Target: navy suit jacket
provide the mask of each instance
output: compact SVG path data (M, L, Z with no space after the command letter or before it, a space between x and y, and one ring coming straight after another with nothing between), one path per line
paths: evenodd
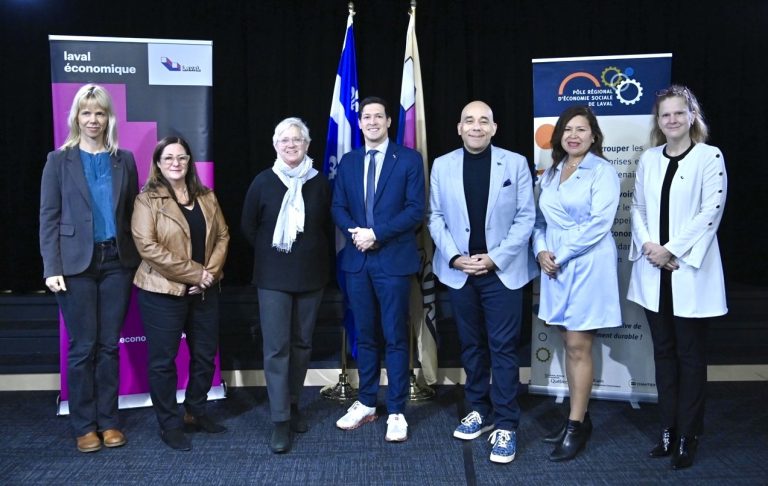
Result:
M40 221L39 235L41 253L44 265L44 278L60 275L69 276L81 273L87 269L91 262L94 247L93 222L90 193L78 147L49 152L43 172L41 186ZM121 265L130 268L137 267L140 261L131 233L131 222L134 200L138 192L138 180L134 157L130 151L118 150L110 159L112 170L112 201L117 233L116 240Z
M358 227L367 228L366 219L364 185L364 167L365 147L358 148L344 155L341 160L334 183L332 213L334 221L344 235L346 242L341 258L341 269L347 272L359 272L362 268L368 253L377 252L384 261L383 270L390 275L401 276L413 274L418 271L420 262L415 231L425 220L425 183L422 156L414 150L400 146L390 141L383 163L376 188L374 204L374 231L379 248L363 253L354 246L348 229Z

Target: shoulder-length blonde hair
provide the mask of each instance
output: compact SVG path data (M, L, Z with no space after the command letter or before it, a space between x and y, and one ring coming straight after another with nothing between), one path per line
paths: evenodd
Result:
M67 138L60 148L63 149L70 148L74 148L79 145L81 137L80 127L78 121L78 116L80 112L89 102L93 102L106 113L108 120L104 136L104 143L105 147L109 153L115 154L118 149L117 125L111 97L105 89L95 84L86 84L79 89L73 100L68 118L68 122L69 132Z

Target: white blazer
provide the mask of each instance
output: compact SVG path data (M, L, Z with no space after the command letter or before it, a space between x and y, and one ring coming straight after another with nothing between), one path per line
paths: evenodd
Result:
M672 272L672 290L675 316L698 318L724 315L727 311L723 271L716 233L723 214L727 190L727 176L722 154L718 148L702 143L696 144L680 163L670 187L669 202L669 242L660 242L659 220L661 189L669 161L663 154L663 146L651 148L642 155L637 168L632 210L632 240L628 257L633 263L627 298L654 312L658 312L660 288L660 270L652 266L642 253L642 245L646 242L664 243L664 247L676 256L680 268Z
M485 233L488 255L497 267L496 273L503 284L510 289L518 289L534 278L539 272L529 249L529 242L535 219L535 214L531 173L526 159L518 154L492 146L490 183L485 225ZM461 288L469 276L462 271L449 267L449 261L456 255L469 256L470 225L463 183L463 149L458 149L436 159L432 166L430 186L429 229L435 244L435 254L433 260L434 271L441 282L454 289Z

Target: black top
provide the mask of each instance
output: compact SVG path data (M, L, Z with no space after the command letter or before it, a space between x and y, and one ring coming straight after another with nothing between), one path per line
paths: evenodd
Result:
M669 163L666 171L661 190L659 219L660 223L659 229L660 233L660 244L663 245L669 241L669 196L672 181L678 168L679 162L686 157L695 144L691 144L691 146L678 156L670 157L666 151L666 146L663 150L663 156L669 159Z
M679 162L686 157L693 147L693 143L689 148L680 155L672 157L666 153L666 147L663 149L663 156L669 159L669 163L667 167L661 189L660 202L659 224L660 244L663 245L669 241L669 215L670 211L669 202L671 185L679 166ZM673 315L674 311L671 280L672 272L661 268L660 275L659 313L666 315Z
M302 188L305 210L304 232L298 234L289 253L282 252L272 247L272 240L281 204L287 188L270 168L261 172L254 178L245 198L241 224L243 233L254 249L254 266L252 283L260 288L289 292L302 292L322 289L327 283L330 276L330 264L333 253L331 242L334 234L330 214L331 193L327 178L321 173L305 182Z
M464 149L463 178L465 196L470 224L470 234L468 246L470 254L487 253L487 245L485 235L485 224L490 184L491 160L491 144L483 152L476 154L471 153Z
M189 208L179 204L183 214L189 226L190 230L192 253L192 260L202 265L205 265L205 251L206 223L200 205L196 202L193 207Z

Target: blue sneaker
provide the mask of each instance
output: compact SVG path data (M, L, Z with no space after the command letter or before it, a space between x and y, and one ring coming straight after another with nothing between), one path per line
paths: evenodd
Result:
M505 464L513 461L516 453L516 432L507 430L497 429L490 435L489 440L493 446L490 456L492 462Z
M453 436L460 439L467 440L475 439L482 434L493 429L494 424L483 425L483 418L477 411L473 411L462 419L460 424L454 431Z

